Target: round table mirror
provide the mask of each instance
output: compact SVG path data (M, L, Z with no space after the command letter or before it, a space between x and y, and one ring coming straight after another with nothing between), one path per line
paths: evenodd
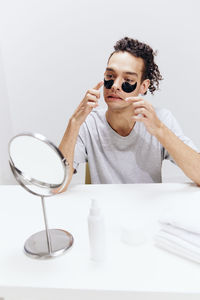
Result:
M70 233L62 229L49 229L48 227L45 203L45 197L53 196L59 192L64 188L68 178L68 163L58 148L46 138L40 134L26 133L22 133L12 138L9 143L9 163L13 174L20 185L29 192L33 194L41 197L44 220L45 226L45 230L39 232L34 234L25 242L24 249L26 254L34 258L51 258L64 253L73 243L73 238Z

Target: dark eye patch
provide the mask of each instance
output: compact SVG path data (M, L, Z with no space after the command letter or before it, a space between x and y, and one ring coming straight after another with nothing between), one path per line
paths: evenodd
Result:
M107 82L104 78L104 84L105 88L110 89L114 83L114 80L107 80Z
M122 90L127 93L130 93L132 92L136 89L137 85L137 81L136 83L132 85L128 82L123 82L122 85ZM104 84L105 88L110 89L111 89L112 85L114 84L114 80L105 80L104 78Z
M136 83L132 85L128 82L123 82L122 86L122 90L127 93L133 92L135 90L137 86L137 81Z

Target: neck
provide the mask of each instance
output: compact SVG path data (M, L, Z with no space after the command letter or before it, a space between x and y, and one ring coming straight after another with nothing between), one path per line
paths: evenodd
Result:
M106 112L106 119L107 121L114 131L116 131L119 135L124 136L128 136L133 128L135 124L135 121L130 117L134 114L132 112L128 111L120 111L122 110L116 111L110 111L109 108Z

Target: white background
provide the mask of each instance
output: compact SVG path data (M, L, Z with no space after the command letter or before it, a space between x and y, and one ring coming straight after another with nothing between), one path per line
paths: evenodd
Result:
M200 24L199 15L200 5L198 0L170 0L166 1L154 0L137 1L133 0L103 0L99 1L91 0L76 1L46 0L0 0L0 145L0 183L10 183L14 182L7 164L7 142L12 135L25 131L40 132L58 145L63 135L69 118L81 100L86 91L102 79L108 56L112 52L115 42L125 36L135 38L147 43L159 52L156 61L164 78L159 90L153 98L148 94L145 98L157 106L165 107L171 110L180 124L185 134L200 148L199 124L200 98L199 84L200 56ZM169 181L181 181L185 179L176 166L166 164L164 168L164 180ZM83 182L83 169L74 177L74 182ZM100 101L103 106L103 97Z

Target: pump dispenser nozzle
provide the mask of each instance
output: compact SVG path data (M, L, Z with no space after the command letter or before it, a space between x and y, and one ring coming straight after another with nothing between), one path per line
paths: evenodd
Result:
M91 199L90 215L91 216L98 216L100 214L100 210L97 199Z

